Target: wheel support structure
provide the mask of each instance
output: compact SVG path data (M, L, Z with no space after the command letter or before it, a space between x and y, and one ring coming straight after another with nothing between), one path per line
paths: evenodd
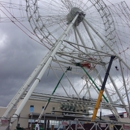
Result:
M77 14L72 21L68 26L61 36L60 36L58 40L55 44L54 46L50 51L50 53L48 53L46 61L43 67L39 73L31 87L28 92L24 99L23 99L21 103L14 114L11 119L10 127L11 127L13 123L17 118L21 112L26 103L29 99L32 93L40 81L45 72L52 60L56 53L63 41L65 37L74 24L77 19L79 15L78 12Z
M120 57L111 47L104 39L103 37L102 39L102 37L93 27L85 18L84 20L86 23L96 34L103 42L113 53L118 59L119 57L119 59L130 71L130 68L122 58L120 58ZM122 102L123 105L125 105L125 103L120 94L117 88L115 83L114 82L111 76L109 76L110 79L119 97L121 102ZM125 107L125 109L128 115L130 113L127 107Z

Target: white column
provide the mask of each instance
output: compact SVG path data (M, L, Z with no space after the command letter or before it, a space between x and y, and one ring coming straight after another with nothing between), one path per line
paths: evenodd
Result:
M86 47L85 43L78 29L76 27L75 29L80 39L83 46ZM85 51L88 52L87 48L85 48Z
M18 115L20 114L23 108L30 97L32 93L40 81L45 72L49 65L56 53L63 41L65 37L71 28L78 17L79 14L77 14L73 20L69 25L62 35L60 37L56 43L55 42L55 46L51 49L51 52L49 56L46 61L46 62L43 67L42 69L36 78L36 79L32 85L30 89L23 100L22 101L18 108L17 109L14 115L12 116L10 125L10 127L15 120L16 120L17 116Z
M122 77L123 79L123 83L125 90L126 95L129 108L129 112L127 113L130 119L130 102L128 92L126 85L125 79L123 73L123 68L120 60L119 60L121 71Z

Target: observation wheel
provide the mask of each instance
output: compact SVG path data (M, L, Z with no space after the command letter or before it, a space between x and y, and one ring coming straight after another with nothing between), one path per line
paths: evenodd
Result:
M115 41L115 29L112 17L109 10L106 6L102 0L98 2L93 0L83 1L47 1L49 2L43 1L35 1L31 0L33 1L27 1L27 12L28 20L34 32L40 40L42 42L43 38L47 39L48 43L47 45L49 49L53 46L59 37L60 36L56 34L60 34L63 32L74 17L76 13L77 12L81 12L85 15L84 20L85 18L88 22L93 24L94 28L100 32L108 41L112 41L108 44L113 45ZM83 24L79 23L83 20L79 21L75 27L72 28L65 40L67 40L71 42L77 43L76 39L79 38L76 33L81 33L82 36L84 32L85 33L87 32L86 31ZM89 36L85 36L84 38L83 36L83 40L87 40L86 43L90 41ZM101 50L101 48L105 48L101 42L99 47ZM66 46L66 45L63 44L61 48L65 50ZM93 47L94 46L90 44L86 45L89 47ZM79 45L81 45L81 40L79 40ZM82 48L81 47L77 45L78 48ZM78 31L78 32L75 31L79 30Z
M111 55L115 55L116 57L112 66L110 74L106 86L105 95L108 99L110 103L115 103L124 105L124 106L129 104L129 99L128 95L130 88L128 87L129 81L129 64L126 57L125 60L119 52L121 48L116 46L119 46L115 23L110 10L102 0L97 1L93 0L86 0L82 1L76 0L70 0L68 1L64 0L56 1L58 0L40 1L35 1L27 1L27 5L26 5L28 20L34 32L37 36L41 42L45 42L42 40L46 39L46 45L49 50L55 46L55 44L59 39L62 33L66 30L67 26L71 23L75 16L79 13L79 15L72 28L65 35L64 39L62 39L62 43L56 54L58 55L52 60L59 64L61 68L66 68L69 64L73 69L73 73L79 73L80 77L84 77L85 83L81 87L77 87L78 90L75 90L75 92L81 90L76 96L80 97L79 95L85 87L86 83L88 86L88 90L85 91L87 98L97 98L92 94L94 93L93 89L95 89L91 79L89 77L82 73L80 69L75 66L79 64L86 68L89 75L94 81L96 85L100 87L108 65L109 61ZM125 107L126 111L129 111L127 107ZM127 103L124 102L124 99L127 100ZM76 85L72 82L73 86Z
M107 6L103 0L36 0L26 0L26 10L28 22L29 22L35 36L39 39L40 43L44 45L48 50L48 52L39 66L42 67L37 69L36 77L31 76L29 77L29 81L22 87L26 90L30 84L32 85L26 96L24 101L20 105L18 109L13 116L12 123L18 114L19 115L23 107L40 81L46 70L51 74L49 75L52 79L56 79L54 83L53 90L51 87L52 95L53 95L55 91L61 96L66 96L73 99L67 103L61 101L61 109L65 110L72 105L78 104L74 110L69 111L92 112L96 103L98 96L100 92L107 69L109 65L111 56L115 56L109 74L108 78L106 82L105 89L102 98L102 102L100 108L103 112L104 115L106 111L114 114L116 119L121 122L119 115L119 111L126 112L129 117L130 109L130 103L129 99L130 87L129 88L130 81L129 44L128 40L130 35L129 32L130 26L128 22L129 20L129 10L126 6L125 3L121 3L125 11L121 13L126 15L123 17L117 14L113 7L116 7L117 10L121 10L115 6ZM9 104L11 107L7 111L3 117L6 117L12 107L11 104L16 104L15 100L14 102ZM23 95L24 91L20 92L19 95ZM56 76L52 78L52 74ZM34 83L31 82L35 79ZM34 77L31 80L30 77Z

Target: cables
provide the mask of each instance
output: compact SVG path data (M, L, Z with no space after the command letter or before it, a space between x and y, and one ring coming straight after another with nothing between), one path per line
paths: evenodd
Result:
M4 8L5 11L7 11L7 13L9 13L9 15L7 15L2 9L0 9L1 11L15 25L25 34L30 38L36 42L44 46L47 48L50 49L45 45L45 43L42 42L42 43L36 40L35 38L33 38L34 35L37 38L36 35L32 32L13 15L11 14L2 3L0 2L0 4ZM16 22L14 20L11 19L11 17L16 20L19 24L16 24ZM26 31L28 31L29 33L31 33L29 34ZM8 16L10 15L11 17ZM21 25L21 27L19 25ZM33 35L32 37L31 35ZM24 30L24 29L26 29ZM32 34L30 35L30 34ZM45 42L45 41L44 42Z

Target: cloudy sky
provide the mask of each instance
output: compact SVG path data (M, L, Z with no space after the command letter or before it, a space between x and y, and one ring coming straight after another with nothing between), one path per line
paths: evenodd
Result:
M32 37L38 41L39 40L25 29L24 28L25 32L23 32L20 28L8 20L7 16L2 13L2 10L0 10L0 20L1 18L0 25L0 37L1 35L0 42L0 106L6 106L26 80L31 73L40 62L47 52L48 50L37 42L32 39L26 34L24 33L26 32ZM48 76L49 70L47 70L47 71L44 77L43 76L44 88L45 88L57 82L58 81L53 81L53 75ZM31 30L29 23L28 23L26 19L25 22L21 22L30 30ZM39 85L39 91L42 86L43 85ZM115 3L120 1L118 0L114 0ZM130 4L128 0L125 1L130 5ZM51 87L47 90L49 91L47 92L52 92L48 90L51 89ZM8 13L5 10L6 14ZM43 92L44 94L44 89Z

